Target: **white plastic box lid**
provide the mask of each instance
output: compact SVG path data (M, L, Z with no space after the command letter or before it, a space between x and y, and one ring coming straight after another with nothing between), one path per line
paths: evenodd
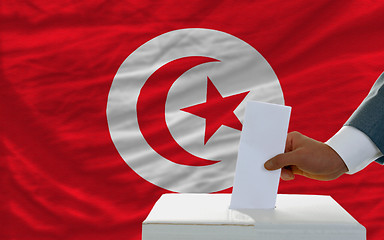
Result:
M172 240L190 240L194 239L203 240L236 240L266 239L270 240L281 239L288 240L292 239L318 240L322 239L333 240L366 240L366 229L360 224L334 200L330 196L278 194L275 209L269 210L246 209L242 210L233 210L229 209L231 194L164 194L157 202L143 223L142 240L159 240L163 239Z

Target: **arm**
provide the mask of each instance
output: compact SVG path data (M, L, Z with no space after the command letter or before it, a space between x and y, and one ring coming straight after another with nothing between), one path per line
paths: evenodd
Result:
M290 180L294 178L294 174L302 175L312 179L323 180L332 180L347 172L354 173L360 170L374 160L383 163L384 159L382 152L384 152L384 74L382 74L376 82L367 97L353 114L341 130L325 144L314 140L296 132L288 134L285 152L284 154L280 154L269 160L264 165L267 170L275 170L283 167L281 177L284 180Z
M381 152L384 153L384 72L377 80L370 91L368 95L357 109L348 120L345 125L347 126L351 126L359 130L368 136ZM381 153L381 157L376 160L378 162L382 164L384 163L384 158Z

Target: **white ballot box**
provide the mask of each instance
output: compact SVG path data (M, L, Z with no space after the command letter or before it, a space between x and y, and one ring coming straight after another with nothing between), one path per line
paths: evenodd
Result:
M233 210L229 208L231 194L164 194L156 203L142 225L142 240L149 240L275 240L361 240L366 239L366 229L360 224L333 199L329 196L278 194L275 209L260 210L256 209Z

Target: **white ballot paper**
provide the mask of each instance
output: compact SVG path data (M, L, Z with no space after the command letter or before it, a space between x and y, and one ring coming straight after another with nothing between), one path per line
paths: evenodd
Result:
M275 208L278 187L281 170L267 171L264 167L264 163L269 159L279 154L284 152L291 110L291 107L280 105L253 101L249 101L246 106L242 132L240 140L233 190L231 198L230 209L271 209Z

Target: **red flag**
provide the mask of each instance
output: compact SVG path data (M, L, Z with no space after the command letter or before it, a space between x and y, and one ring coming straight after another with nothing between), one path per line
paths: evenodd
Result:
M258 51L270 65L279 80L286 104L293 107L290 129L299 131L318 140L325 141L336 132L365 97L373 83L384 69L383 17L384 4L368 4L363 1L316 2L309 4L305 1L288 2L284 1L223 2L205 1L192 2L162 1L101 1L68 3L37 0L30 0L17 3L2 3L0 27L0 74L1 198L0 239L141 239L141 224L160 195L170 191L146 180L123 160L111 136L106 113L111 86L122 62L145 43L165 33L186 28L198 28L215 30L234 36ZM361 172L351 176L346 175L332 182L320 182L299 177L291 182L281 182L279 193L321 194L330 195L367 229L368 239L379 240L384 233L382 226L384 216L382 166L373 163ZM217 98L225 95L212 76ZM210 144L215 136L214 130L207 139L202 138L201 144ZM229 46L221 51L231 51ZM232 192L229 187L222 192ZM186 116L191 113L180 111ZM218 130L213 124L210 129ZM159 58L165 53L160 51Z

